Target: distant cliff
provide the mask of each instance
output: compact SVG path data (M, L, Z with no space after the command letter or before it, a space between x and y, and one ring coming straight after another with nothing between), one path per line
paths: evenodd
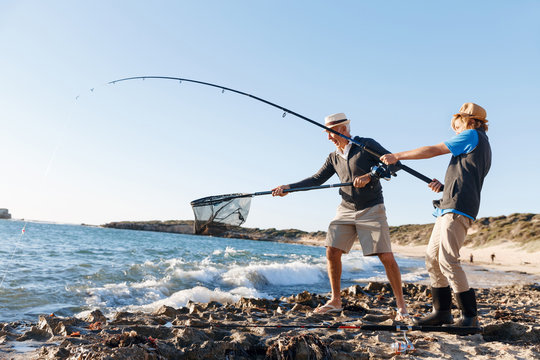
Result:
M524 244L540 240L540 214L518 213L506 216L488 217L479 219L473 223L466 240L466 244L479 246L500 240L509 240ZM273 228L268 229L250 228L231 226L217 226L209 229L210 235L228 238L235 238L265 241L274 241L293 242L299 240L307 241L311 240L315 243L322 243L327 233L322 231L314 232L307 232L295 229L278 230ZM164 232L188 234L193 234L193 220L170 220L168 221L145 221L133 222L127 221L109 223L101 226L109 228ZM401 245L410 244L427 244L434 224L425 224L423 225L403 225L390 227L392 241Z
M11 219L11 215L8 210L9 209L4 208L0 208L0 219Z
M500 240L508 240L523 244L540 240L540 214L522 213L517 213L506 216L501 216L480 218L475 221L469 230L465 245L480 246ZM392 241L399 244L427 244L431 232L433 228L433 224L425 224L423 225L403 225L390 228Z

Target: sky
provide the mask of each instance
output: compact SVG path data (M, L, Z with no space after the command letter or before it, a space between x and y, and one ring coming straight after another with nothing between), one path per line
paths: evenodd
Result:
M154 75L190 78L237 89L281 105L320 123L330 113L343 112L351 119L351 134L374 139L393 152L444 142L454 135L449 122L464 102L475 102L487 109L493 158L492 169L485 180L479 217L506 215L518 212L539 212L540 195L537 187L540 174L537 152L540 127L540 1L308 1L48 1L4 0L0 4L0 207L8 208L14 218L70 223L101 224L111 221L193 219L190 201L206 196L241 192L251 193L304 179L317 171L334 148L321 129L305 121L247 97L196 84L154 80L140 80L107 85L109 81L132 76ZM246 227L325 230L340 200L336 189L296 193L283 198L253 197ZM441 197L428 189L426 184L404 172L383 185L389 225L433 222L431 200ZM429 177L443 180L450 155L404 163Z

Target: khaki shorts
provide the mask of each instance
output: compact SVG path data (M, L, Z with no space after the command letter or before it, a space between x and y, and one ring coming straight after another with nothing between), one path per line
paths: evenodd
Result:
M387 221L384 204L380 204L358 211L349 209L339 204L336 216L331 222L328 229L325 245L340 249L345 253L349 252L358 238L361 245L364 256L375 255L381 253L392 252L390 238L389 227Z

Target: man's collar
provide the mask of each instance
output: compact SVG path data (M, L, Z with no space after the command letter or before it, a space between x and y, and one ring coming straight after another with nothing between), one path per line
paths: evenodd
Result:
M339 148L336 149L336 152L337 154L345 159L347 159L349 152L352 146L352 143L349 141L347 145L344 147L343 151Z

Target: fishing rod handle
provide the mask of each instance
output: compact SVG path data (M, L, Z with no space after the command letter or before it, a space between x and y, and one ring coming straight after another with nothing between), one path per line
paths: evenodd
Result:
M426 176L409 167L405 165L401 164L401 168L406 172L422 180L428 184L429 184L434 181L433 180ZM440 189L442 192L444 189L444 185L442 185Z

